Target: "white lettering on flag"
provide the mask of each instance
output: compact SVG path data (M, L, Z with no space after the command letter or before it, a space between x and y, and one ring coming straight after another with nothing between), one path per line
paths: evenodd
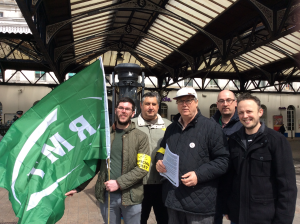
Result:
M59 186L58 183L65 179L68 175L72 173L78 166L77 166L69 172L69 173L55 181L54 183L45 189L39 192L33 193L30 197L28 204L27 211L28 211L33 208L37 206L38 204L42 199L43 198L53 193L54 190Z
M64 156L65 154L65 153L59 142L63 145L68 149L68 151L72 150L74 147L62 137L60 136L58 132L57 133L53 135L50 139L54 146L55 147L48 146L50 145L44 144L44 145L41 152L49 159L50 159L53 164L58 158L54 156L51 152L53 152L61 156Z
M78 132L78 136L79 136L81 142L86 139L86 135L82 132L85 130L88 131L89 134L92 135L96 133L96 131L87 121L83 116L82 114L81 116L76 119L70 123L69 127L71 131L76 132ZM78 128L77 124L81 124L80 128L79 126Z
M11 187L13 195L16 201L21 205L21 202L17 199L14 187L22 164L25 158L38 139L42 136L50 124L51 124L57 120L57 109L56 109L48 115L42 122L32 133L27 140L20 151L15 162L15 163L12 176L12 183Z
M38 175L39 176L43 179L43 178L45 174L43 170L39 169L32 168L32 171L31 169L30 174L34 175Z

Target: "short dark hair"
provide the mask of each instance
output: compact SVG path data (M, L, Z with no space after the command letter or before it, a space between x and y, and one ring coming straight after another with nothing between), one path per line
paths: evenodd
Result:
M252 100L257 104L259 109L261 108L261 103L259 98L250 94L251 93L244 93L240 95L237 99L237 103L238 105L241 101L248 100Z
M158 104L160 101L160 97L158 93L156 92L149 92L145 93L142 97L141 102L143 104L144 101L146 97L152 97L150 98L155 97L156 97Z
M131 98L127 97L124 97L122 98L117 101L116 107L118 107L121 102L127 102L132 104L132 110L135 111L135 104L133 100Z

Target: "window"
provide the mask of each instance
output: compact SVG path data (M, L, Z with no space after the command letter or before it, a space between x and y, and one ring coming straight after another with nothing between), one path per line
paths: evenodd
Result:
M213 88L217 88L217 85L218 81L216 78L215 80L211 79L208 85L208 87Z
M210 107L210 117L212 117L218 110L217 105L216 104L212 104Z
M289 107L288 105L287 112L287 130L295 130L294 127L295 127L294 122L295 124L295 107L291 105Z
M234 88L235 86L236 85L239 89L240 87L240 81L238 80L234 80L234 84L235 82Z
M68 78L69 78L73 77L76 73L68 73Z
M46 74L43 74L46 72L39 71L35 71L35 80L36 82L39 78L39 81L46 81Z
M260 121L264 122L267 126L267 107L265 105L261 105L261 107L263 110L263 114L260 119Z
M161 113L160 114L162 118L167 118L168 112L168 107L165 103L161 103Z
M184 82L184 86L194 87L193 86L193 79L185 79Z
M259 86L260 87L266 87L267 83L267 81L260 81Z
M0 12L0 17L3 17L3 12Z
M106 83L110 83L111 82L110 75L111 74L107 74L105 75L106 81Z

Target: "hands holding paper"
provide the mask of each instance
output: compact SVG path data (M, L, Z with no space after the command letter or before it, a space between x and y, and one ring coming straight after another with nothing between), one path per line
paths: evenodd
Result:
M198 183L196 182L198 182L196 173L194 171L190 171L192 172L189 172L183 175L181 180L183 184L189 187L194 186Z
M165 165L164 165L162 160L158 160L158 162L156 164L156 170L160 173L165 173L166 171Z

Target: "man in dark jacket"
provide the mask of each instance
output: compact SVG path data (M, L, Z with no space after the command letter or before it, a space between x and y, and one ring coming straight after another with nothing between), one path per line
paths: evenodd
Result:
M217 102L217 106L218 110L212 117L212 119L218 123L222 128L225 135L228 137L232 134L237 131L243 126L239 120L239 119L236 108L237 105L236 98L233 92L229 90L222 90L218 95ZM222 206L221 197L218 196L217 201L217 204L215 218L215 224L222 224L223 222ZM220 181L218 192L218 195L221 194L221 191L223 187L223 181Z
M165 205L168 209L169 219L169 224L208 224L214 222L214 218L217 192L217 188L220 176L226 172L228 167L228 157L227 140L221 128L216 122L201 115L200 111L197 107L198 103L197 95L194 89L190 88L183 88L178 91L176 97L179 114L175 115L173 123L167 129L156 156L156 168L158 172L162 173L167 171L162 161L164 156L166 145L168 145L169 150L179 156L179 175L180 183L178 187L174 187L167 179L163 183L163 198Z
M228 191L224 196L227 200L223 210L228 218L236 224L276 224L292 224L295 210L297 191L294 166L290 146L287 140L279 133L266 127L264 123L259 121L263 113L259 99L247 92L239 97L237 107L239 118L244 127L237 132L230 136L229 141L230 156L231 164L228 175L227 187Z

